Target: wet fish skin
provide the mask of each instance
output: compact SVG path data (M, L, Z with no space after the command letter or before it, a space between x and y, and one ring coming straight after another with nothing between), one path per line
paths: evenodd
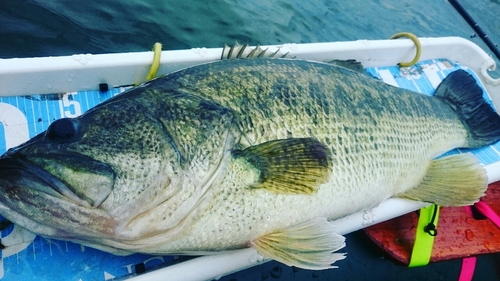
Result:
M484 170L469 156L460 156L454 161L432 162L433 158L455 147L480 146L499 140L498 116L487 110L486 118L474 118L489 124L487 130L479 124L470 124L449 103L455 103L442 97L429 97L393 87L361 74L327 64L297 60L259 59L241 59L216 62L189 68L143 84L96 107L78 118L55 122L45 133L6 153L0 159L0 213L12 221L42 235L75 241L111 252L184 253L203 253L253 246L271 257L291 265L317 269L325 268L344 256L330 253L344 245L343 238L335 233L322 218L335 219L371 207L392 196L400 196L438 203L462 205L477 200L487 187ZM451 186L464 192L454 197L440 189L431 197L426 193L435 181L460 176L474 179L465 186L455 183ZM298 237L310 237L310 250L299 257L276 254L273 248L288 249L295 247ZM467 172L455 167L456 162L466 163ZM319 258L312 253L322 247L326 249ZM446 89L452 85L458 78L452 78L446 84ZM269 241L269 235L276 235L279 242ZM462 85L467 91L475 85ZM325 240L313 238L324 235Z
M467 146L468 133L449 106L438 99L413 93L392 87L348 70L327 65L297 61L267 60L263 63L246 59L238 63L238 67L225 71L230 64L222 63L207 65L208 70L201 68L190 69L169 77L177 82L181 91L198 95L234 110L240 118L235 120L241 135L238 145L245 147L250 147L270 140L303 137L312 137L329 146L333 156L333 173L328 185L335 186L350 186L342 191L325 194L321 188L316 196L305 197L269 194L266 190L254 191L255 201L264 202L260 208L276 205L275 201L285 202L274 211L275 217L269 220L271 225L285 227L299 214L289 209L301 210L302 215L307 213L309 218L321 215L331 219L341 217L374 205L395 194L399 194L416 185L423 177L432 158L454 147ZM206 213L219 213L214 218L227 216L227 211L239 205L237 196L231 200L223 197ZM225 248L236 236L233 232L220 229L212 243L211 249ZM238 225L239 215L256 209L250 202L245 206L239 206L231 217L235 218L233 225ZM220 224L217 218L198 225L200 236L205 235L204 229ZM251 211L252 225L257 225L266 217L257 212ZM283 206L317 206L324 206L318 213L306 207L297 208ZM229 187L221 187L230 194L239 193ZM154 87L167 92L159 80ZM369 185L379 187L376 192L367 189ZM256 237L247 236L242 241L250 240ZM358 194L371 194L360 199ZM330 208L326 206L343 206L340 208ZM207 71L217 75L206 75ZM244 182L245 177L237 180ZM199 237L192 240L203 240Z

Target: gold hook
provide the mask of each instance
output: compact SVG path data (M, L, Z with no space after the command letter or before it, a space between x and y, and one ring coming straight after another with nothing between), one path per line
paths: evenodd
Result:
M414 43L416 47L416 54L413 60L409 62L402 62L398 63L398 66L403 67L409 67L417 63L420 58L421 54L421 45L419 40L416 35L413 34L408 32L402 32L400 33L395 34L389 38L391 39L395 39L399 38L404 37L411 39Z
M148 81L156 77L157 72L159 68L161 53L162 48L162 44L158 42L156 43L155 43L153 48L154 54L153 61L149 72L147 76L146 77L146 81Z

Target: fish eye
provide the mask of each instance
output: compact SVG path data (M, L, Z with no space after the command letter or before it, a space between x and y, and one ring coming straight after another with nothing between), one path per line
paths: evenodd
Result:
M68 139L75 135L77 131L77 126L75 121L71 118L63 118L55 121L50 125L46 132L46 138L50 140L59 140Z

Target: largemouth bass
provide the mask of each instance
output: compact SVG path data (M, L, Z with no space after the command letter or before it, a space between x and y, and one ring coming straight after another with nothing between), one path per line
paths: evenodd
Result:
M455 71L445 78L432 97L393 87L360 73L325 63L283 59L239 59L214 62L185 69L145 83L107 101L74 119L65 118L53 122L46 131L23 144L6 152L0 159L0 212L4 217L37 234L76 242L117 254L136 252L159 254L204 254L253 246L263 255L289 265L313 269L330 268L335 261L344 258L344 254L335 252L344 246L344 237L335 233L328 221L370 208L391 197L401 197L449 206L469 205L477 201L487 188L486 172L471 153L434 159L443 153L457 147L480 147L500 140L500 118L482 98L483 92L472 77L464 71Z

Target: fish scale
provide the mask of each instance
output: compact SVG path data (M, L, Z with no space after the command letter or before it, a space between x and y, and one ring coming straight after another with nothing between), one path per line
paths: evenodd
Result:
M500 140L500 118L481 98L482 92L471 76L462 71L451 73L438 88L434 98L387 85L369 76L330 64L299 60L263 59L225 60L192 67L147 82L105 102L77 118L55 121L48 131L0 156L0 202L2 216L44 236L66 239L114 253L135 252L162 254L203 254L251 246L266 256L290 265L312 269L329 268L345 255L333 252L343 247L345 241L327 222L374 206L388 198L394 196L446 205L467 205L479 200L487 186L486 173L471 153L434 159L441 154L456 147L485 145Z
M207 70L209 77L203 80L201 73L179 73L184 82L191 77L196 77L196 81L192 81L186 91L193 92L252 118L251 122L243 118L252 127L241 122L242 138L241 144L248 146L275 139L286 138L288 130L295 137L313 136L322 142L336 135L343 143L326 143L334 151L332 179L305 203L294 194L280 198L268 197L266 191L252 191L256 194L263 193L263 198L254 199L264 206L255 210L255 206L240 206L245 210L256 212L261 209L272 215L272 221L261 224L254 218L245 224L261 230L250 237L240 235L240 230L233 231L232 227L215 230L210 226L219 225L216 221L225 214L213 215L216 210L209 209L192 230L194 237L187 236L169 245L169 251L177 251L191 245L190 251L202 250L204 245L197 245L196 241L204 240L205 230L212 229L214 241L222 241L229 244L233 243L240 247L250 240L268 232L274 227L285 227L321 214L331 219L338 218L379 202L416 184L424 176L427 166L420 163L428 163L430 159L453 147L463 145L467 133L452 111L443 104L434 105L428 97L406 92L383 84L374 80L366 87L366 77L346 70L342 70L357 78L350 82L334 83L343 80L323 69L324 65L318 64L315 70L287 67L280 69L279 61L269 67L248 60L243 63L249 68L244 71L232 70L225 72L225 64L207 65L221 70ZM320 83L321 92L314 93L303 87L267 87L265 92L262 86L258 92L252 91L255 86L244 74L259 77L260 85L288 84L295 83L306 85L310 83ZM255 196L233 190L229 187L219 186L220 189L228 188L233 191L221 191L234 195L232 199L225 197L220 203L215 195L213 206L236 207L242 199ZM291 220L287 213L296 206L319 205L325 208L312 215L309 209ZM343 201L355 194L367 194L364 200L353 202L348 207L337 209L330 206L345 205ZM245 217L244 212L241 217L233 216L237 221L229 222L229 226L243 224L240 220ZM358 132L369 132L367 137L374 137L374 142L360 141L364 133ZM265 206L275 206L278 201L288 202L270 212ZM291 109L285 99L293 96L296 106ZM325 186L349 186L339 191ZM380 101L370 108L367 99ZM228 182L236 181L228 175L223 181ZM217 84L209 73L217 73ZM324 108L333 109L331 114L325 114ZM423 140L421 147L413 139ZM361 97L349 93L366 93ZM226 93L221 95L219 88L226 89ZM251 101L266 101L267 107L262 103ZM214 88L209 92L207 84ZM373 149L373 144L377 144L378 149ZM222 245L211 245L214 249ZM393 97L388 99L382 96L387 95ZM240 104L241 99L248 101ZM382 91L373 91L378 87ZM374 191L380 194L375 197ZM310 115L311 119L303 118ZM395 186L394 181L401 185ZM294 75L287 76L292 71ZM269 102L269 97L275 98ZM231 87L224 85L230 83ZM396 137L385 138L392 135Z

